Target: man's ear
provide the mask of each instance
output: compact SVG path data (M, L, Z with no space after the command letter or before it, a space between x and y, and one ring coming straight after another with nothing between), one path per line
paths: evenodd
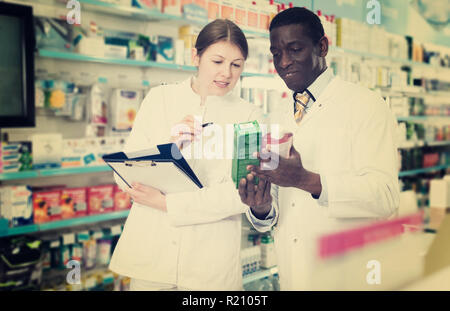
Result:
M328 55L328 50L329 44L327 36L324 35L319 41L317 45L318 49L319 56L322 57L326 57L327 53Z
M199 66L200 58L198 54L197 55L197 50L196 48L192 48L191 54L192 56L192 61L193 65L197 67Z

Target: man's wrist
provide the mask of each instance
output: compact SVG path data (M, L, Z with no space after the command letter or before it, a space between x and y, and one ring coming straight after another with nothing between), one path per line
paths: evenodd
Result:
M320 195L322 191L322 187L319 174L311 172L303 168L296 186L299 189L309 192L315 197L320 197Z
M255 207L250 207L251 209L252 214L257 218L264 221L270 212L272 207L270 202L269 204L265 206Z

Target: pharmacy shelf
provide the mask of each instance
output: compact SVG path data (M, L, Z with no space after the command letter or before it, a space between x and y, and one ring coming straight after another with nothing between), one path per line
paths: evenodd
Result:
M340 47L332 46L328 48L331 53L341 54L348 54L365 58L369 58L376 59L398 63L414 67L421 67L436 70L450 70L450 68L426 63L418 62L400 58L392 58L394 57L380 55L364 51L360 51L342 48Z
M121 211L104 214L94 215L90 216L67 219L65 220L55 221L39 224L26 225L18 227L10 228L6 228L0 227L0 237L12 236L31 233L35 233L52 230L83 225L94 224L99 222L108 221L125 218L129 215L129 210L124 210L126 211Z
M165 13L161 13L159 9L148 9L129 6L95 0L77 0L81 5L81 10L85 10L97 13L105 14L136 20L152 22L157 22L172 26L177 26L192 25L200 27L198 28L205 26L208 22L187 18L181 15L174 15ZM254 37L269 38L269 31L252 30L243 28L243 32L249 37ZM67 1L54 2L51 0L11 0L15 2L28 3L34 2L51 5L65 6Z
M450 164L446 164L448 165L443 165L425 168L412 170L404 171L399 172L399 177L413 176L416 175L424 173L434 172L435 171L444 170L450 168Z
M135 7L120 5L94 0L78 0L82 6L82 9L87 9L91 11L110 14L123 17L151 21L166 22L172 25L182 26L185 25L195 25L201 27L205 26L207 22L200 21L186 18L182 16L168 14L159 12L159 9L143 9ZM269 38L269 34L268 31L260 31L243 29L243 31L247 36L251 36Z
M278 273L278 268L276 267L271 267L273 268L263 269L259 270L244 277L243 279L243 283L244 285L252 282L258 280L262 279L269 276L274 275Z
M128 59L123 59L102 57L98 57L69 52L40 49L37 56L44 58L58 59L72 61L76 61L96 63L109 64L131 66L140 67L159 68L169 70L179 70L191 72L195 72L197 69L195 66L181 65L170 63L163 63L152 61L143 61ZM247 72L243 72L242 75L244 77L274 77L274 74L267 74Z
M418 141L407 141L400 144L399 147L401 149L406 149L420 147L430 147L445 146L450 145L450 140L448 141L424 141L420 140Z
M0 174L0 181L14 180L31 178L35 178L55 176L77 174L94 173L111 171L110 167L106 165L100 165L98 166L77 167L50 169L36 170L17 172L8 173L4 173Z
M401 117L397 117L397 120L400 121L417 122L431 120L439 119L443 119L450 118L450 116L440 116L436 115L436 116L431 115L429 116L413 116Z
M376 89L380 91L382 96L395 97L399 97L422 98L441 98L448 101L450 97L450 92L440 91L425 91L424 89L416 90L412 91L411 89L395 89L383 87L377 87Z

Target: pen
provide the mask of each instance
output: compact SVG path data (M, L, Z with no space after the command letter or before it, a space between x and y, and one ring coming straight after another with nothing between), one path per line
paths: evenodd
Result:
M202 124L202 128L206 127L213 124L213 122L210 122Z

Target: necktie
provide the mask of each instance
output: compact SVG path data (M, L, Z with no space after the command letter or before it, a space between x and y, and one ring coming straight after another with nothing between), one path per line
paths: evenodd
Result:
M294 107L294 117L297 124L299 124L303 117L306 112L305 109L306 109L311 97L310 97L309 93L305 91L302 93L294 93L294 102L295 100Z

